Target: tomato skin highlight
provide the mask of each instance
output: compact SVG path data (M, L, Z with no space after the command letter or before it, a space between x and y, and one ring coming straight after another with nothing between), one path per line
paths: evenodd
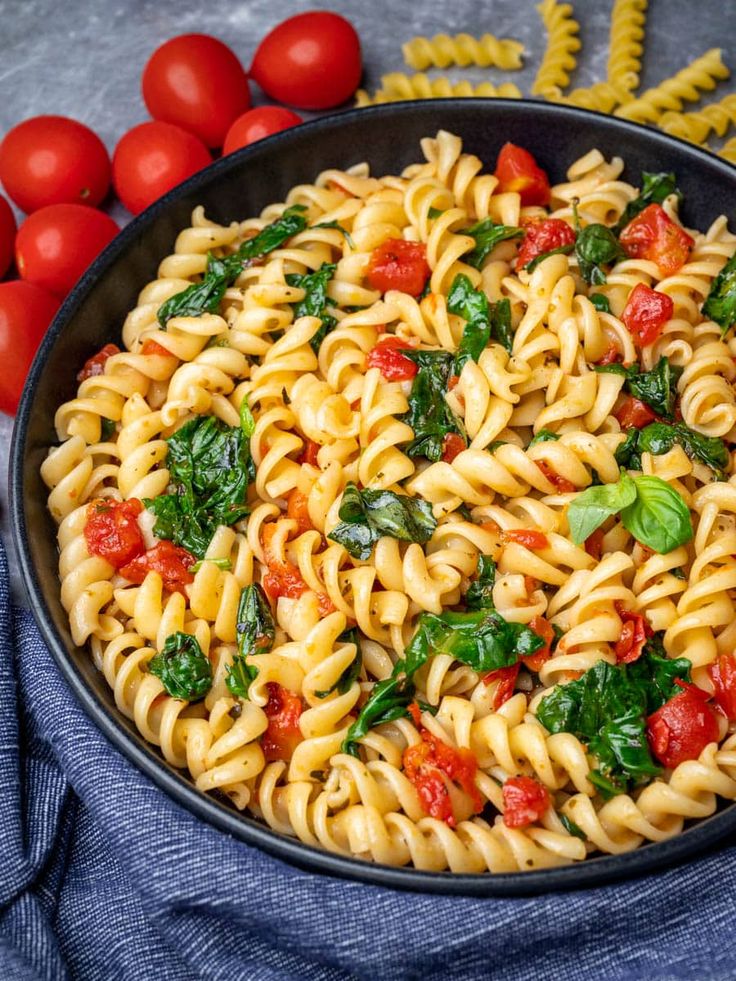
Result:
M267 761L281 760L289 761L298 745L303 739L299 725L299 720L303 710L301 697L295 693L274 682L269 682L267 686L269 698L264 711L269 720L268 727L261 737L261 747Z
M413 345L394 335L385 335L368 353L366 361L368 368L378 368L383 376L388 381L400 381L413 379L418 371L418 366L411 360L402 355L401 351L413 349Z
M644 208L621 232L620 243L627 255L632 258L640 258L654 262L665 276L672 276L687 262L695 240L677 224L671 220L660 204L653 203Z
M251 101L247 77L242 65L232 50L217 38L203 34L185 34L170 39L155 50L147 62L142 75L142 93L146 106L154 119L179 126L196 136L208 147L221 147L229 128L236 119L250 107Z
M622 622L621 635L614 647L617 663L632 663L638 660L642 653L647 641L654 633L643 615L624 609L620 601L615 601L614 606Z
M517 543L532 550L539 550L549 548L550 544L548 538L543 532L533 529L512 529L504 532L505 540Z
M25 281L0 282L0 362L3 366L0 376L0 410L11 415L16 413L25 381L35 354L46 332L60 305L58 298L46 290Z
M184 586L193 582L194 578L189 569L196 561L195 557L185 549L168 540L161 540L152 548L137 556L119 569L120 574L131 583L142 584L149 571L157 572L162 578L164 587L167 591L184 593Z
M5 198L0 194L0 278L2 278L8 270L13 260L15 238L17 229L15 217L11 207Z
M531 153L525 149L507 141L502 148L497 159L495 175L498 178L501 192L519 192L522 206L536 205L545 206L550 202L550 184L546 172L539 166Z
M561 493L571 493L576 490L576 486L572 482L560 475L544 460L540 460L535 463L544 475L555 487Z
M507 667L497 669L486 674L482 679L484 684L487 685L497 681L498 684L493 697L493 706L494 710L498 710L501 706L513 696L518 675L520 668L520 662Z
M736 653L720 654L716 662L709 667L709 674L714 685L714 700L730 721L736 720Z
M302 109L325 109L334 107L346 101L357 89L362 72L360 41L352 24L339 14L325 11L315 11L295 15L278 24L260 43L255 53L249 74L268 96L279 102Z
M475 784L475 775L477 771L477 760L472 752L464 747L456 749L443 742L425 728L420 726L421 742L409 746L404 750L402 763L405 776L415 787L423 810L430 816L443 821L450 827L455 827L457 818L454 813L446 779L460 785L465 793L471 798L473 813L480 813L483 803ZM413 713L416 725L418 715Z
M631 396L626 396L619 409L614 413L614 417L618 420L622 430L626 431L632 428L640 429L657 420L657 417L651 408L645 403Z
M399 290L417 298L422 291L431 272L426 256L426 246L421 243L408 242L402 239L388 239L372 250L367 274L368 286L384 293L390 290Z
M457 456L467 448L465 441L458 433L447 433L443 439L441 460L451 464Z
M89 553L104 559L118 570L145 552L145 543L137 521L137 516L143 512L143 506L140 500L132 498L126 501L97 500L89 503L87 513L87 522L84 529L84 535Z
M117 224L106 214L93 208L78 204L56 204L41 208L26 218L18 232L15 245L16 262L21 278L37 285L63 298L76 284L91 263L119 232Z
M0 178L8 195L20 209L27 213L52 204L74 203L97 207L109 192L111 174L110 160L104 144L92 130L78 121L62 116L42 115L25 120L9 130L0 144Z
M673 301L670 296L654 290L642 283L638 283L631 292L622 315L623 322L638 347L645 347L657 340L668 320L672 318L674 307Z
M652 752L662 765L671 769L687 760L697 759L705 747L719 738L719 726L715 712L707 702L708 694L693 685L676 680L682 691L667 702L647 719L647 738Z
M119 347L114 344L110 343L105 345L95 354L88 358L83 367L78 373L76 377L77 381L81 382L91 377L95 377L104 374L106 361L112 356L121 353Z
M529 222L525 227L525 234L520 246L516 262L516 269L520 270L540 255L555 249L574 244L576 237L574 229L563 220L550 218Z
M303 118L293 111L281 106L261 106L249 110L235 120L228 129L222 149L223 156L231 153L236 150L252 144L266 137L303 123Z
M526 827L541 819L551 803L549 790L533 778L528 776L509 777L504 783L502 789L504 809L503 818L504 824L510 828L521 828Z

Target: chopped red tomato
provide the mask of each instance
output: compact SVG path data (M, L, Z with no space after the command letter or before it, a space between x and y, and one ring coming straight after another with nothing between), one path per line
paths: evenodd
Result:
M576 487L572 482L558 474L545 460L536 461L537 466L553 486L562 493L570 493L575 491Z
M388 381L402 381L414 378L418 370L417 365L410 359L404 356L400 351L411 350L413 345L394 335L387 335L380 340L367 356L367 367L372 368L378 368L383 376Z
M389 290L398 290L416 297L421 294L431 271L426 258L426 248L425 244L406 241L402 239L389 239L372 251L367 274L368 283L371 288L385 292Z
M536 673L540 671L545 662L551 657L551 648L555 638L555 632L551 623L548 622L545 617L537 615L530 621L529 626L544 642L544 646L533 653L522 658L521 659L525 666L530 670Z
M512 529L504 532L505 540L517 543L532 550L537 550L549 548L550 544L546 536L543 532L532 529Z
M446 822L451 827L455 827L456 820L448 787L449 782L457 783L471 799L474 813L480 813L484 804L475 785L477 761L473 753L467 748L453 748L422 727L420 731L422 741L406 748L403 755L404 774L416 788L422 809L430 816Z
M144 509L140 500L133 498L127 501L97 500L90 503L87 512L87 523L84 530L85 541L89 552L104 559L118 569L130 562L138 555L145 551L144 539L138 524L137 517Z
M508 667L501 668L490 672L483 677L484 684L488 685L494 682L498 682L493 698L493 708L496 710L513 696L517 678L521 663L517 663Z
M605 534L602 528L598 528L585 540L584 545L585 551L592 557L597 560L601 559L603 542Z
M541 819L551 802L548 790L534 778L526 776L509 777L504 783L502 789L504 810L503 819L505 825L510 828L519 828L528 826Z
M595 363L602 366L616 363L620 363L624 360L622 355L613 341L609 341L609 347L603 356Z
M304 708L300 696L276 683L271 682L267 685L269 696L264 711L269 720L268 727L261 738L261 747L267 760L290 760L296 748L303 738L298 722Z
M631 396L626 396L620 407L614 414L620 425L622 430L628 430L632 428L640 429L657 420L657 417L651 408L645 403Z
M301 464L307 463L315 467L319 467L317 456L321 446L309 439L305 439L302 452L297 461Z
M176 357L172 353L153 339L148 339L142 344L141 353L144 355L155 355L169 357Z
M314 528L309 515L308 506L308 496L296 489L289 494L287 509L287 516L297 522L297 533L301 534Z
M653 754L666 768L674 768L685 760L696 759L707 745L719 739L719 726L715 711L707 702L708 694L696 686L676 679L676 684L684 689L647 718L647 738Z
M643 615L624 609L620 602L616 601L614 605L622 623L620 638L616 643L614 648L617 663L632 663L639 659L648 638L654 633Z
M621 232L620 243L627 255L632 258L640 258L654 262L665 276L673 275L685 264L695 243L692 237L670 218L660 204L653 203L644 208Z
M458 384L460 380L460 376L455 374L454 374L449 377L448 382L448 391L452 391Z
M502 148L497 159L495 174L499 181L499 191L504 192L516 192L520 194L522 206L536 205L545 206L550 202L550 184L546 172L540 167L530 152L508 141Z
M183 587L193 581L193 575L189 570L197 559L185 549L168 540L162 540L144 553L137 556L119 569L120 574L131 583L141 584L149 571L158 572L163 581L164 588L172 592L176 591L184 593Z
M268 596L273 599L283 596L294 599L298 598L304 594L309 588L297 568L285 558L281 559L272 549L272 540L277 528L275 523L264 524L262 528L265 563L269 569L263 580L263 587ZM327 594L319 592L318 597L320 615L325 616L334 611L334 607Z
M714 685L714 698L716 702L730 721L736 720L736 654L721 654L716 662L710 666L709 673Z
M442 461L450 463L462 452L467 448L465 441L459 434L453 433L448 433L443 437L442 452Z
M574 229L566 222L560 219L551 218L532 221L525 225L525 234L520 247L516 262L516 270L522 269L535 259L545 253L568 246L574 245L576 237Z
M643 347L651 344L658 339L666 323L673 315L674 305L671 297L666 294L656 291L642 283L635 286L630 295L622 315L622 320L638 346Z
M89 378L104 374L105 364L110 356L121 353L120 348L116 345L111 343L105 345L94 355L89 358L85 363L83 367L77 375L77 381L81 382Z

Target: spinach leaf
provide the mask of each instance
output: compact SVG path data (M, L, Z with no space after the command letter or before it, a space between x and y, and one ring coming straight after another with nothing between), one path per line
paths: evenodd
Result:
M717 323L721 328L722 337L736 322L736 255L733 255L721 270L713 282L709 293L702 307L703 316Z
M244 397L241 403L239 411L240 425L244 436L248 439L252 436L255 430L255 420L245 397Z
M465 596L466 605L469 610L476 611L482 609L490 609L494 608L492 593L495 583L496 565L491 556L481 554L478 558L477 578L471 582Z
M325 698L335 690L341 695L347 693L358 678L362 665L362 655L357 628L349 628L339 635L337 642L342 644L353 643L357 649L354 659L345 669L337 680L329 689L315 692L316 696L320 698Z
M401 541L424 543L430 539L437 525L430 504L422 499L397 494L393 491L369 489L360 490L350 481L345 489L339 511L340 521L326 537L343 545L352 557L364 560L369 558L376 543L382 536L389 536Z
M624 443L620 444L616 451L615 456L619 465L633 469L641 469L641 452L649 452L655 455L662 455L670 451L678 443L690 458L699 460L711 468L719 478L723 477L730 464L730 453L724 441L717 437L708 437L696 432L680 422L672 424L654 422L640 430L630 430Z
M571 538L576 545L581 545L608 518L618 513L636 499L636 487L632 478L623 473L617 483L592 486L577 495L568 506L567 515Z
M311 339L310 344L315 353L319 353L319 348L326 334L333 330L337 323L336 317L326 313L327 297L327 287L336 269L336 264L325 263L315 272L303 274L287 274L286 279L288 285L306 290L306 296L299 302L293 305L295 319L305 316L317 317L321 319L322 325Z
M344 236L349 246L353 249L355 249L355 244L349 232L336 220L322 222L312 226L314 228L334 229L340 231Z
M168 320L178 316L193 317L208 313L216 313L228 287L233 284L244 268L280 246L287 240L307 227L307 220L303 213L307 209L302 205L293 205L285 210L280 218L268 225L252 238L243 242L235 253L220 258L209 254L206 271L203 280L190 286L171 297L160 306L157 315L161 328L165 330Z
M341 748L343 752L357 757L359 753L358 740L366 735L374 727L409 715L408 706L414 700L415 687L408 678L393 675L388 678L375 684L366 702L363 706L355 722L351 724Z
M204 654L195 636L182 632L177 632L168 636L161 652L157 653L148 664L149 671L160 679L167 693L178 700L196 701L204 697L212 686L212 668L209 660Z
M218 568L224 571L230 571L232 567L231 559L225 558L211 558L209 559L203 559L199 560L190 567L189 571L194 574L200 570L204 565L206 561L214 565Z
M611 313L609 299L604 294L598 293L594 293L589 296L589 298L594 307L600 312Z
M546 428L542 428L539 432L535 434L528 445L527 449L539 443L549 441L559 441L560 435Z
M445 350L406 350L401 353L416 363L419 369L414 379L408 400L409 409L402 418L413 430L414 438L407 446L405 451L409 457L423 456L435 463L442 458L444 437L449 433L457 433L466 439L465 431L461 421L455 416L445 400L449 379L453 372L454 356Z
M444 211L435 207L431 206L428 211L428 217L431 219L435 219L444 213Z
M575 254L577 258L580 272L587 283L595 285L600 285L606 282L606 276L602 266L613 264L620 259L625 258L625 254L614 234L609 228L601 224L592 224L579 230L575 244Z
M241 427L230 427L213 416L197 416L187 422L167 439L168 451L165 463L169 470L171 491L156 498L144 500L144 504L157 518L153 531L158 537L168 539L185 548L198 558L203 559L212 536L219 525L231 525L249 512L246 496L249 479L253 474L253 464L250 457L248 442Z
M115 432L116 425L113 420L105 417L101 417L101 431L100 440L104 442L111 439Z
M477 362L481 354L489 343L491 330L489 303L484 291L474 288L469 278L463 274L458 274L453 281L447 299L447 306L450 313L463 317L467 322L456 354L453 373L459 375L465 363L471 359Z
M540 263L550 256L560 254L568 254L572 253L575 247L575 243L573 242L551 249L536 256L522 267L530 273L533 272Z
M586 835L579 826L564 814L559 815L561 822L569 834L583 840L586 840Z
M676 186L676 178L674 173L658 173L642 172L642 185L640 193L634 200L628 203L618 222L613 227L614 234L618 235L628 223L650 204L655 203L662 204L670 194L676 194L680 202L682 198L682 194Z
M593 369L597 372L624 375L626 379L625 386L632 396L647 404L659 415L667 419L673 419L677 395L677 383L683 371L682 367L671 365L667 357L662 356L655 367L647 372L641 372L638 364L627 368L621 364L598 365Z
M466 262L475 268L480 269L484 261L497 244L504 240L521 237L524 233L522 228L494 223L491 218L486 218L470 227L462 230L460 234L467 235L475 239L475 248L464 256Z
M679 493L662 479L655 476L640 475L632 479L636 489L636 498L621 511L621 521L624 527L640 542L660 554L666 554L692 539L693 532L689 508Z
M490 316L491 322L491 328L490 339L504 347L507 352L511 355L513 347L513 334L511 324L511 309L509 299L505 298L496 302L492 307Z

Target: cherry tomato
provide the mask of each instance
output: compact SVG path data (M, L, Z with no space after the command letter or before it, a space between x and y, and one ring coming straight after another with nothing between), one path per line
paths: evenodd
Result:
M431 271L426 259L426 245L419 243L410 242L400 239L388 239L372 251L367 274L368 282L371 288L385 292L389 290L398 290L416 297L422 292Z
M45 290L30 283L19 281L0 283L0 363L2 367L0 374L0 410L14 416L16 412L25 380L37 349L59 306L59 299Z
M141 348L141 354L146 355L154 355L162 357L166 357L175 358L176 356L159 343L150 338L145 340Z
M485 675L482 680L484 684L488 685L494 682L498 682L493 698L493 707L495 711L513 696L520 667L520 663L518 662L510 666L494 670Z
M94 355L87 359L83 367L77 374L77 381L81 382L91 377L95 377L104 374L106 361L113 355L120 353L120 348L114 344L110 343L105 345Z
M184 593L184 586L193 582L194 577L189 570L197 559L185 549L168 540L162 540L144 553L137 556L119 569L120 574L131 583L141 584L150 571L156 572L161 576L164 588L169 591Z
M551 648L555 638L555 632L552 625L543 616L537 615L530 621L529 626L544 642L544 646L540 648L532 654L526 656L521 659L527 668L535 673L539 673L543 665L551 656Z
M640 429L657 420L657 417L651 408L645 403L631 396L626 396L620 407L614 414L620 425L622 430L627 430L633 428Z
M617 663L632 663L639 659L648 638L652 636L652 629L643 615L624 609L620 602L616 601L614 605L622 623L620 637L614 647Z
M643 347L654 343L661 334L666 323L673 316L674 306L672 298L666 294L654 290L642 283L638 283L631 292L621 318L638 346Z
M549 548L550 544L548 538L543 532L532 529L512 529L504 532L504 536L507 541L514 542L532 550L537 550Z
M13 259L16 230L16 223L14 214L6 199L0 194L0 278L5 275L10 266Z
M268 726L261 739L261 747L267 760L290 760L296 748L303 738L298 722L304 708L300 696L276 683L270 682L267 686L269 695L267 704L264 710L269 721Z
M730 721L736 720L736 654L720 654L716 662L709 667L709 673L714 685L714 699Z
M443 439L441 460L445 462L450 463L462 452L467 448L465 440L459 434L453 433L447 433Z
M0 178L8 194L18 207L28 213L51 204L74 203L98 206L105 197L110 187L110 160L104 144L92 130L75 120L60 116L44 115L25 120L10 130L0 144Z
M320 449L320 445L306 438L303 445L303 450L301 455L297 461L301 464L306 463L315 467L319 467L318 459L317 456Z
M421 742L408 746L403 753L403 773L416 788L423 811L432 817L444 821L452 828L457 824L448 787L449 782L457 783L470 798L472 803L472 813L479 813L482 809L482 800L475 784L477 761L475 755L467 748L454 749L425 728L420 727ZM413 715L416 723L418 713Z
M595 364L602 365L608 365L614 363L620 363L624 360L622 355L613 341L609 341L608 349L603 356Z
M104 559L117 569L126 565L139 555L145 552L145 544L137 519L144 509L140 500L133 498L126 501L117 501L101 499L89 503L87 511L87 522L83 532L89 553Z
M108 215L93 208L78 204L55 204L40 209L27 217L20 227L16 240L16 263L21 277L63 297L70 291L96 257L118 233L119 227Z
M504 810L503 819L505 825L510 828L518 828L525 827L541 819L550 805L551 801L548 790L535 779L528 776L509 777L504 783L502 789Z
M410 380L416 376L418 368L414 361L404 356L399 352L412 349L413 345L394 335L387 335L380 340L367 356L367 368L378 368L385 379L389 381L397 381Z
M263 542L265 563L268 567L269 571L263 579L263 587L268 596L273 599L283 596L294 599L300 597L309 589L298 568L292 564L289 560L278 555L272 547L272 541L277 527L274 522L263 526ZM334 606L326 593L319 592L318 597L320 615L325 616L334 611Z
M692 237L677 224L671 220L660 204L653 203L644 208L620 233L620 243L627 255L632 258L641 258L654 262L665 276L673 275L685 264L695 243Z
M324 11L299 14L289 18L278 25L262 40L256 51L249 74L267 94L277 101L303 109L327 109L344 103L355 91L360 81L362 66L359 38L352 25L340 15Z
M308 497L296 488L289 494L287 506L287 517L297 521L297 534L301 534L314 528L308 510Z
M113 181L117 195L131 213L138 214L164 194L212 162L211 157L204 143L192 134L172 124L157 121L140 124L128 131L118 142L113 155Z
M605 534L602 528L598 528L585 540L584 544L585 552L598 561L601 557L602 553L603 541Z
M289 109L279 106L262 106L249 110L234 121L228 130L222 149L223 155L227 154L303 122L302 117Z
M525 226L525 234L520 247L516 262L516 270L522 269L536 258L550 251L574 245L576 237L574 229L566 222L560 219L551 218L531 222Z
M676 684L684 689L647 718L647 737L652 752L663 766L672 769L685 760L696 759L708 744L719 739L719 727L715 712L707 702L708 694L696 686L676 679Z
M193 134L209 147L221 147L232 122L250 107L251 102L247 76L237 57L227 45L212 36L201 34L185 34L170 39L157 48L148 60L142 75L142 91L145 104L154 119L179 126Z
M557 473L547 462L543 460L536 461L537 466L548 480L561 493L573 493L576 489L575 484Z
M499 181L499 191L504 192L519 192L522 206L536 205L545 206L550 202L550 184L546 172L539 167L535 159L529 151L508 141L502 148L497 159L495 174Z

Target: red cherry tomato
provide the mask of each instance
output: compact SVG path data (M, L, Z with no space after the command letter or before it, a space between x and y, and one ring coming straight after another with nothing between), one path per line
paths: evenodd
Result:
M459 434L453 433L447 433L443 439L441 460L450 464L462 452L467 448L465 440Z
M645 617L640 614L625 609L620 602L616 601L614 605L622 623L620 637L614 647L617 663L634 663L641 655L647 640L651 637L653 632Z
M515 689L516 682L520 667L520 661L510 666L498 669L490 672L483 677L484 684L488 685L494 682L498 682L493 698L493 707L495 711L513 696Z
M426 256L426 245L419 243L410 242L400 239L388 239L372 251L367 274L368 283L371 288L385 292L389 290L398 290L416 297L421 293L431 272Z
M120 353L120 348L114 344L110 343L105 345L95 354L88 359L81 370L77 374L77 381L81 382L91 377L95 377L104 374L106 361L113 355Z
M120 569L146 550L144 540L136 518L144 510L140 500L133 498L126 501L116 501L102 499L90 502L87 511L87 523L84 530L85 541L90 554L103 558L115 568Z
M277 527L275 523L264 524L262 531L265 563L269 570L263 580L263 587L268 596L273 599L280 597L298 598L304 594L309 588L302 577L299 569L286 558L279 555L273 547L272 543ZM321 615L325 616L334 611L334 606L325 592L318 594L318 604Z
M504 532L504 538L508 541L517 543L527 548L534 550L549 548L550 544L546 535L542 532L532 529L512 529Z
M25 380L37 349L59 306L58 298L34 284L20 281L0 283L0 374L0 410L14 416L16 412Z
M297 534L302 534L307 531L313 530L314 526L309 515L307 495L295 488L288 496L287 507L287 517L297 522Z
M603 541L605 534L602 528L598 528L585 540L584 544L585 552L598 561L601 557L602 553Z
M162 540L144 553L137 556L119 569L120 574L131 583L142 584L148 572L156 572L162 577L164 589L184 593L184 586L193 582L194 577L189 570L196 561L195 557L185 549L168 540Z
M290 760L296 748L303 738L299 725L299 721L303 708L300 696L276 683L270 682L267 686L269 695L267 704L264 710L269 721L268 726L261 739L261 747L267 760Z
M595 364L602 365L608 365L614 363L620 363L623 361L623 357L613 341L609 341L608 349L603 356Z
M56 204L42 208L27 217L20 227L16 240L16 263L21 277L63 297L70 291L95 258L118 233L119 228L107 214L84 205L74 204Z
M166 357L175 358L176 356L159 343L149 338L150 339L145 340L141 348L141 354L146 355L155 355L161 357Z
M550 218L531 222L525 226L525 234L520 247L516 262L516 269L522 269L539 256L556 249L574 245L576 237L574 229L563 220Z
M13 259L16 230L16 223L14 214L6 199L0 194L0 278L5 275L10 266Z
M736 720L736 654L721 654L716 662L709 667L709 673L714 685L714 699L730 721Z
M249 88L246 74L237 57L227 45L212 36L201 34L185 34L168 40L153 52L144 69L142 77L142 91L145 104L154 119L179 126L193 134L209 147L221 147L229 127L251 104Z
M64 117L43 115L26 120L10 130L0 144L0 178L8 194L18 207L28 213L50 204L75 203L96 206L105 198L110 186L110 160L104 144L92 130L75 120Z
M622 315L622 319L638 347L644 347L654 343L661 334L666 323L673 316L674 306L672 298L666 294L654 290L642 283L638 283L630 294Z
M522 206L536 205L545 206L550 202L550 184L546 172L540 167L530 152L508 141L502 148L497 159L495 174L499 181L499 191L504 192L516 192L520 194Z
M118 143L113 155L113 181L117 195L131 213L138 214L164 194L212 162L211 157L203 142L193 135L177 126L163 122L149 122L138 125L127 132Z
M453 810L448 784L457 783L470 798L474 814L482 811L482 800L475 784L477 761L475 755L467 748L454 749L421 726L421 742L408 746L403 752L403 767L405 776L416 788L422 809L430 816L446 822L450 827L456 826L456 816ZM418 712L412 712L416 723Z
M677 680L676 682L683 690L668 701L647 719L647 737L652 752L663 766L672 769L685 760L696 759L707 745L719 739L719 726L715 712L707 702L708 694L696 686Z
M404 356L401 351L413 349L413 345L394 335L387 335L381 339L367 355L367 368L378 368L385 379L389 381L398 381L409 380L415 377L418 371L418 366L410 359Z
M695 243L692 237L677 224L671 220L660 204L653 203L644 208L620 233L620 243L627 255L632 258L641 258L654 262L665 276L673 275L685 264Z
M620 425L622 430L628 430L632 428L640 429L655 421L658 418L651 408L645 403L631 396L626 396L620 407L614 414Z
M575 484L557 473L547 462L543 460L536 461L537 466L554 487L561 493L573 493L576 489Z
M325 109L340 105L354 93L360 81L362 66L359 38L352 25L341 15L325 11L302 13L289 18L273 29L261 42L256 51L249 74L267 94L277 101L303 109Z
M233 122L228 131L222 148L223 156L227 154L291 127L302 123L304 119L296 113L286 108L278 106L262 106L250 110L246 112Z
M552 625L543 616L537 615L530 621L529 626L544 642L544 646L539 649L532 654L526 656L521 659L527 668L535 673L539 673L543 665L551 656L551 648L555 638L555 632Z
M297 462L301 464L306 463L315 467L319 467L318 456L320 445L313 441L308 439L306 439L303 445L303 450Z
M528 776L509 777L504 783L502 789L504 810L503 819L505 825L510 828L518 828L525 827L541 819L551 802L548 790L535 779Z

